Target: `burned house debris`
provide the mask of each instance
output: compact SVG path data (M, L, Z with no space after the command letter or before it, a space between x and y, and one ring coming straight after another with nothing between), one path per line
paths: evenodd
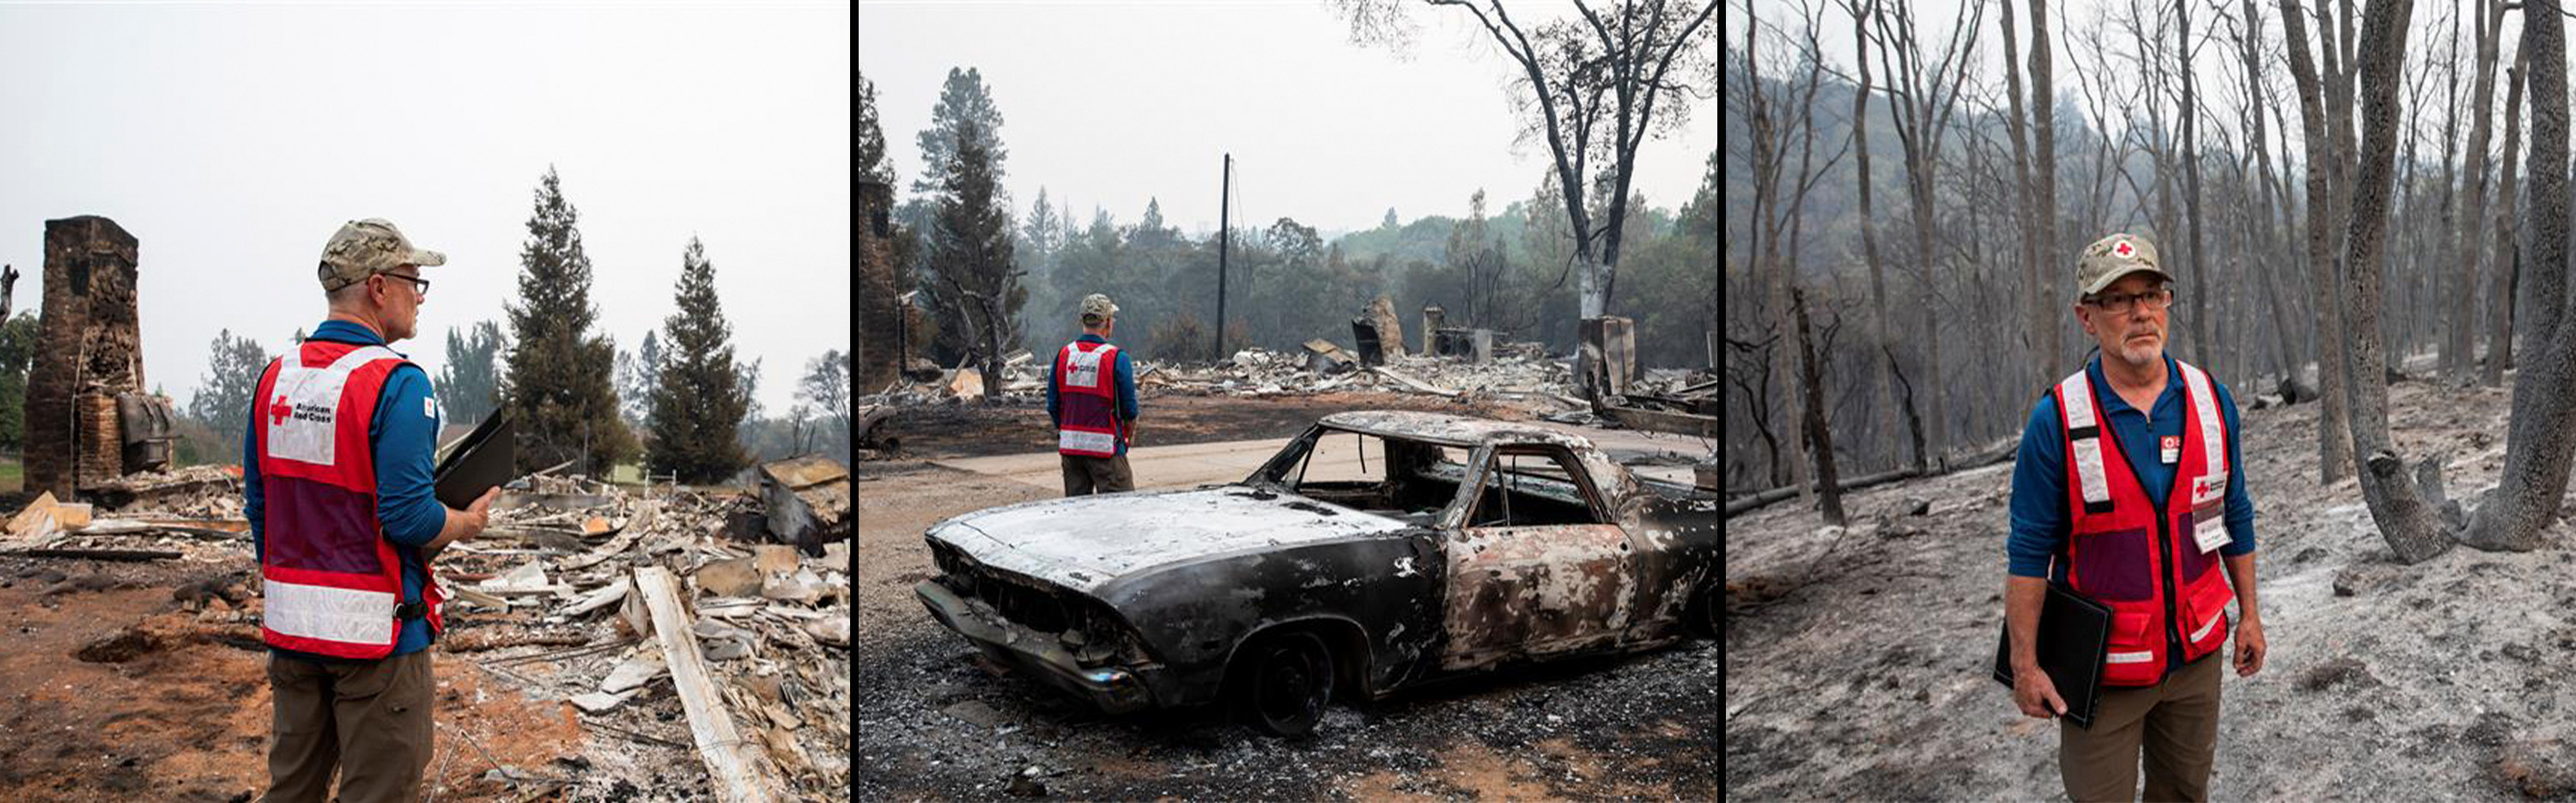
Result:
M436 715L442 764L427 781L445 799L846 800L850 753L851 546L843 536L805 554L761 531L751 540L732 539L724 524L737 511L779 519L762 490L609 484L578 476L534 475L512 483L493 507L491 527L478 539L453 544L435 559L435 574L448 591L440 686L471 691L443 700ZM237 473L229 466L192 466L172 472L109 479L69 504L48 493L12 515L0 540L0 561L24 562L19 578L55 564L78 576L78 566L145 563L191 579L170 592L176 614L124 613L141 619L79 649L83 661L130 661L140 650L213 649L220 660L258 661L263 607ZM794 486L784 489L811 538L848 525L847 472L826 461L764 468ZM481 716L537 716L558 739L518 742L518 759L486 753L484 745L511 738ZM256 767L257 733L228 733L253 745L241 758ZM128 664L128 672L165 671L152 662Z
M1544 428L1449 415L1389 411L1328 414L1242 482L1194 489L1041 501L980 511L940 522L925 534L940 574L914 588L933 617L994 659L1112 712L1233 700L1251 724L1275 735L1308 732L1337 692L1372 698L1436 677L1516 662L1655 648L1715 627L1717 497L1700 490L1637 478L1583 438Z
M766 530L782 542L792 543L810 555L822 555L823 543L846 541L850 536L851 482L847 468L824 456L809 455L767 463L758 466L761 499L766 508Z

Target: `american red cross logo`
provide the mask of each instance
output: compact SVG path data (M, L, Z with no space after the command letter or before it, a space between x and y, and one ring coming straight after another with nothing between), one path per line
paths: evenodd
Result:
M2133 248L2127 241L2122 241L2115 245L2113 251L2116 255L2124 258L2131 257L2134 252Z
M280 424L292 413L292 408L287 402L285 397L281 395L269 406L268 410L273 426Z

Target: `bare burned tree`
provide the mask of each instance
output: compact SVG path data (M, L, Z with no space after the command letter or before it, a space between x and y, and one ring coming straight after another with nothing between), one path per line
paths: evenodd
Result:
M1815 456L1822 517L1827 524L1839 526L1848 523L1841 499L1842 491L1824 404L1823 382L1804 289L1793 289L1791 294L1805 396L1803 430Z
M1729 96L1737 99L1746 122L1755 177L1755 195L1752 212L1755 261L1750 271L1762 288L1772 331L1786 326L1800 281L1796 265L1797 245L1803 233L1805 198L1841 154L1831 154L1822 167L1816 165L1814 99L1823 79L1823 66L1816 40L1820 7L1802 0L1798 6L1804 33L1797 52L1787 61L1804 71L1795 83L1765 84L1762 78L1761 24L1747 24L1745 46L1738 52L1740 83ZM1789 481L1800 488L1802 499L1808 495L1806 437L1791 437L1787 451ZM1772 350L1773 374L1785 377L1803 376L1794 361L1801 355L1785 348ZM1786 418L1795 427L1808 418L1802 398L1793 388L1784 386ZM1793 142L1798 152L1795 171L1784 175Z
M1719 0L1696 3L1686 0L1576 0L1577 18L1547 22L1525 32L1500 0L1419 0L1425 6L1459 9L1473 18L1520 70L1513 96L1523 115L1522 137L1547 143L1574 240L1570 266L1577 282L1582 318L1603 317L1613 293L1637 150L1650 137L1670 136L1688 119L1688 98L1705 99L1710 88L1687 79L1717 54L1717 29L1711 25ZM1336 0L1355 42L1407 48L1414 32L1405 0ZM1587 354L1576 368L1586 397L1599 401ZM1606 201L1598 221L1585 201L1587 190L1598 188Z
M1925 303L1938 304L1940 295L1935 264L1935 177L1961 87L1974 59L1975 40L1984 5L1965 3L1937 60L1930 60L1917 37L1911 0L1883 0L1873 14L1878 35L1874 40L1893 109L1892 119L1904 156L1915 245L1908 257ZM1929 394L1929 448L1936 471L1945 469L1951 440L1949 411L1941 355L1941 341L1933 315L1919 315L1925 393Z
M2191 29L2188 13L2191 0L2174 0L2177 15L2175 60L2181 86L2178 114L2182 136L2182 163L2186 188L2185 224L2188 232L2188 268L2192 284L2190 307L2196 356L2206 363L2214 363L2218 356L2218 342L2211 337L2211 318L2205 305L2208 294L2208 264L2204 261L2200 156L2196 122L2200 115L2196 94L2196 72L2193 68Z
M2021 240L2020 257L2027 315L2024 342L2027 356L2026 375L2022 380L2032 387L2046 387L2057 374L2057 355L2042 343L2043 333L2053 328L2057 300L2038 291L2044 254L2039 225L2040 219L2054 216L2054 209L2038 206L2030 165L2029 138L2025 133L2031 116L2025 109L2023 83L2010 0L2003 0L1998 18L2005 55L2009 117L2007 126L2013 151L2013 169ZM2049 112L2044 98L2038 98L2040 115ZM2025 0L2035 5L2045 0Z
M2490 283L2488 324L2488 354L2481 373L2481 383L2490 387L2501 386L2503 369L2513 362L2513 338L2512 325L2521 258L2519 246L2514 237L2513 213L2517 200L2517 162L2529 50L2517 47L2516 64L2511 68L2506 107L2505 143L2499 166L2501 181L2496 203L2488 209L2497 264Z
M2514 385L2506 462L2499 486L2479 505L2462 543L2481 549L2528 550L2537 547L2542 528L2554 520L2569 478L2571 449L2576 449L2576 397L2563 392L2576 377L2576 327L2565 326L2568 255L2568 110L2564 26L2559 3L2554 0L2530 0L2523 21L2523 50L2529 72L2532 136L2528 168L2531 186L2527 215L2533 277L2531 343L2537 353L2524 363Z
M2027 0L2031 21L2029 66L2034 170L2030 178L2032 205L2036 211L2036 240L2042 261L2054 263L2060 253L2057 228L2055 136L2055 99L2046 0ZM2062 367L2059 363L2069 357L2064 344L2065 316L2054 308L2043 314L2038 346L2044 365ZM2041 269L2043 307L2055 307L2069 300L2063 284L2065 271ZM2043 374L2042 383L2051 379Z
M1869 22L1876 12L1877 0L1843 0L1854 22L1858 83L1850 125L1856 169L1856 180L1858 225L1868 275L1871 307L1870 338L1884 359L1874 361L1878 371L1875 432L1891 438L1898 431L1895 420L1898 410L1890 315L1887 303L1885 272L1876 232L1876 219L1873 208L1873 178L1868 141L1868 106L1875 78L1868 56L1873 48ZM1912 455L1912 465L1919 473L1928 468L1927 456L1921 448L1922 439L1919 433L1910 440L1917 446Z
M2457 228L2454 249L2459 256L2457 262L2464 273L2461 291L2451 293L2452 302L2444 348L2446 375L2453 383L2466 383L2474 357L2475 307L2477 280L2486 270L2486 250L2481 248L2486 227L2486 151L2491 132L2492 103L2505 5L2501 0L2477 0L2474 72L2471 91L2470 128L2462 172L2466 184L2456 218Z
M2330 484L2342 478L2350 467L2353 447L2348 420L2348 397L2344 391L2346 365L2343 306L2336 281L2339 272L2334 222L2342 209L2344 159L2337 130L2342 127L2324 90L2331 81L2321 75L2316 61L2311 58L2303 11L2298 0L2280 0L2289 60L2299 99L2306 154L2305 174L2307 245L2310 279L2317 311L2316 356L2322 405L2320 416L2320 483ZM2333 56L2327 56L2327 69L2330 74ZM2331 55L2332 44L2322 49Z

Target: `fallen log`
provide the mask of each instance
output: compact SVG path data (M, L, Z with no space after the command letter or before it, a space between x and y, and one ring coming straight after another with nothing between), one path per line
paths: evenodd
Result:
M51 548L39 548L0 553L7 556L43 558L89 559L96 560L134 562L173 559L181 557L182 553L177 551L149 550Z
M2018 453L2018 439L2014 438L1988 447L1986 450L1949 464L1947 471L1936 471L1935 475L1984 467L2010 459ZM1797 486L1787 486L1768 490L1731 500L1726 503L1722 517L1730 517L1796 496L1799 490ZM1908 467L1859 477L1838 484L1843 493L1847 493L1914 477L1916 473L1914 469Z
M649 611L653 630L660 643L675 687L682 702L694 741L713 778L720 798L730 803L780 800L785 788L753 745L739 734L723 697L708 674L675 578L666 567L645 566L635 570L636 589Z

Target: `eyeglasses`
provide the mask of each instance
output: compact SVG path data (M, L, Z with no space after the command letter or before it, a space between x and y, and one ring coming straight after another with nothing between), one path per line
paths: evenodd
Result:
M421 278L388 272L376 274L387 278L403 280L410 283L415 287L418 298L424 299L431 282Z
M2133 304L2143 304L2148 311L2160 311L2166 309L2173 300L2174 294L2172 288L2160 288L2134 294L2102 294L2094 296L2088 303L2109 314L2122 314L2131 311Z

